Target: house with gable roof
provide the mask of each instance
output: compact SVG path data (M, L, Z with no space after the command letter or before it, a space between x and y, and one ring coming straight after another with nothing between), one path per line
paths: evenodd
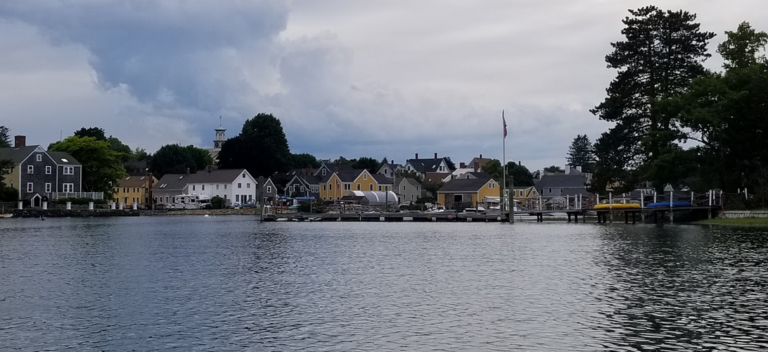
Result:
M468 173L459 178L452 179L444 184L438 191L438 203L442 204L446 209L454 209L458 211L462 211L467 208L476 207L482 202L485 197L499 197L501 185L488 174L483 172L472 173Z
M142 206L150 206L150 191L157 180L152 174L144 176L128 176L120 180L117 186L113 188L113 199L127 207L136 204Z
M14 147L0 148L0 159L11 160L13 164L5 178L5 183L9 186L18 190L18 199L24 201L28 201L32 207L42 206L42 202L65 197L86 197L99 199L103 198L103 193L99 192L82 193L82 165L68 153L62 152L47 151L38 145L26 146L26 136L17 135L15 139Z
M319 199L320 195L320 185L321 177L314 175L316 170L302 169L290 170L288 174L291 177L284 187L284 193L286 196L309 197L315 197L315 199Z
M433 158L429 159L420 159L417 152L414 159L408 159L404 167L405 171L414 172L422 179L425 179L428 173L433 174L444 174L444 177L450 174L455 168L448 158L442 157L438 158L438 154L436 152Z
M405 169L404 165L394 163L394 161L390 161L390 163L382 165L377 172L377 173L385 176L389 178L394 178L394 176L401 173Z

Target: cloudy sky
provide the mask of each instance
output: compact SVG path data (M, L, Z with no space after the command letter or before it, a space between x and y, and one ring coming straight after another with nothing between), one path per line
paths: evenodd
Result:
M628 9L650 4L644 1L586 0L515 1L395 0L247 0L237 1L51 0L47 1L3 0L0 9L0 124L28 137L28 144L47 144L82 127L99 126L131 146L153 151L169 142L209 147L220 116L229 136L235 136L245 119L261 112L272 113L281 120L293 152L308 152L322 158L373 156L401 162L415 154L449 156L458 163L480 154L501 159L501 112L504 108L508 125L507 160L520 160L531 169L564 164L568 145L577 134L587 134L593 140L610 126L587 111L601 101L614 72L605 68L604 56L610 52L610 42L621 39L620 30ZM719 34L711 44L713 57L706 65L716 69L722 64L713 49L723 38L723 32L746 20L759 30L768 30L768 2L761 0L718 1L666 0L662 8L696 12L704 29Z

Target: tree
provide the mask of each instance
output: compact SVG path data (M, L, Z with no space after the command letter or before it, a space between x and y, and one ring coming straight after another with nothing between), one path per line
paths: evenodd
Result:
M81 137L92 137L99 141L107 141L107 137L106 137L104 129L96 127L84 128L84 127L74 132L74 136Z
M368 170L371 174L375 174L380 166L380 163L376 159L368 157L362 157L354 161L353 165L352 163L352 168L360 170L364 169Z
M332 162L334 164L340 164L351 165L357 160L353 159L346 159L345 157L341 156L340 157Z
M159 178L166 174L183 174L187 172L193 173L204 169L213 162L209 152L203 149L197 148L191 145L184 147L177 144L163 145L152 157L149 162L149 169Z
M574 166L581 166L583 172L591 173L594 165L594 153L592 144L588 136L586 134L582 135L577 135L572 142L568 152L567 159L568 164Z
M385 157L384 157L379 165L379 168L389 163L388 159Z
M5 126L0 126L0 148L9 147L11 147L10 133L9 129Z
M742 22L735 32L730 31L726 31L727 40L718 45L717 52L723 57L724 61L723 67L727 70L734 68L747 68L755 65L761 62L765 62L765 56L758 55L759 52L763 51L768 43L768 34L764 32L758 32L747 22Z
M131 160L132 156L132 152L131 148L127 145L121 142L118 138L110 136L107 140L109 144L111 149L119 154L119 157L122 162L125 163Z
M268 177L277 172L285 172L289 170L291 165L291 155L286 137L280 121L270 114L260 113L253 118L246 120L239 135L226 141L219 153L219 166L223 168L246 168L254 177L263 176Z
M534 186L533 176L527 168L514 162L507 162L507 179L512 178L513 186ZM495 181L502 182L504 179L503 170L500 161L497 159L492 159L484 164L481 170L484 172L489 174Z
M147 161L151 160L152 155L147 152L144 148L137 147L132 153L132 161Z
M551 173L564 173L565 171L564 169L558 166L554 165L553 165L543 169L543 171Z
M757 54L768 44L768 35L764 32L755 32L747 22L740 24L736 32L725 32L728 37L718 48L725 61L725 73L713 73L694 80L685 94L665 102L669 110L677 113L681 125L688 133L683 137L701 144L696 148L699 184L731 191L745 187L765 188L759 182L768 169L768 143L764 134L768 129L768 107L765 103L768 99L768 63Z
M626 155L599 160L599 152L597 168L610 169L596 172L612 180L627 171L636 175L617 181L627 183L639 178L660 181L656 174L642 174L641 165L656 162L671 146L681 133L679 126L657 103L661 100L671 98L687 88L691 80L706 73L701 63L709 57L706 46L715 33L701 31L699 23L695 23L696 15L683 11L664 11L654 6L649 6L629 11L632 16L623 20L625 27L622 32L626 40L610 43L615 50L604 58L610 68L617 69L618 73L607 89L608 95L604 101L590 111L603 120L617 123L610 131L599 138L595 149L604 153L617 150ZM658 170L658 168L650 167L643 170ZM628 189L635 186L630 184L624 184ZM602 179L595 181L606 182Z
M300 169L309 167L312 168L320 168L320 162L316 158L316 157L310 154L306 153L301 153L297 154L291 154L291 169Z
M107 141L98 140L93 137L85 137L71 136L60 142L55 143L50 146L48 150L66 152L80 162L82 166L82 189L87 192L105 192L105 199L110 199L113 192L113 186L117 184L118 180L124 176L125 172L121 165L120 156L118 152L113 151Z

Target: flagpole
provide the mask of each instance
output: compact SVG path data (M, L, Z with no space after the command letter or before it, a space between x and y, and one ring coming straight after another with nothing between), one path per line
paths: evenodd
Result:
M508 207L506 203L506 163L505 150L506 152L505 141L507 132L506 129L506 124L504 114L504 110L502 110L503 130L503 143L502 141L503 149L503 159L502 168L503 172L502 195L501 209L503 213Z

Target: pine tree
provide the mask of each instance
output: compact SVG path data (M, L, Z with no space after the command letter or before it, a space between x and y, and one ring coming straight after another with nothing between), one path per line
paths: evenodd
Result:
M594 157L593 146L588 136L586 135L578 135L574 139L570 147L566 158L569 165L576 166L581 166L583 172L591 173L594 165Z
M662 182L653 172L652 164L666 152L676 149L674 143L682 134L676 122L658 105L658 101L675 96L687 88L691 80L702 75L706 72L701 63L711 56L707 52L708 41L714 37L714 33L701 31L695 15L685 11L664 11L654 6L649 6L630 11L631 16L622 20L626 27L621 31L626 40L610 43L615 50L605 58L609 68L618 69L618 74L606 90L608 95L604 101L590 111L603 120L617 123L614 127L598 139L595 147L598 159L596 176L597 190L610 183L621 183L623 189L632 189L635 185L629 183L641 179ZM609 155L617 152L623 155ZM626 171L635 174L627 176Z

